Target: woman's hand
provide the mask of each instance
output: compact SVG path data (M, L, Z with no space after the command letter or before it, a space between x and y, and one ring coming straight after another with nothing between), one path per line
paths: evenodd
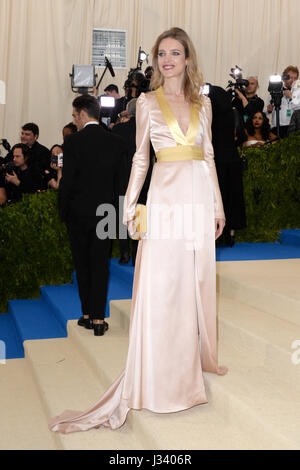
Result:
M217 240L221 235L225 226L225 221L224 219L216 218L215 221L215 240Z
M136 232L136 224L135 219L131 219L133 220L128 221L127 226L128 231L131 238Z
M57 165L58 164L52 163L50 165L51 168L57 171L59 168Z
M256 147L261 147L265 144L261 142L258 142L250 146L251 147L258 148Z
M11 175L7 173L6 176L6 181L15 185L18 186L20 185L20 181L17 176L15 172L13 170L13 175Z

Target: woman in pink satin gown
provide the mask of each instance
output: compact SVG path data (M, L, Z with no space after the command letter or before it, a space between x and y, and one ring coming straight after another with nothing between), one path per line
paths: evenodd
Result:
M104 426L116 429L123 425L130 409L146 409L159 413L177 412L207 402L203 378L203 371L224 375L227 367L218 367L216 332L216 295L215 240L222 232L225 222L225 217L215 167L211 138L211 105L209 99L200 93L201 77L198 71L195 50L187 34L179 28L172 28L159 36L153 49L153 62L154 72L152 83L154 91L139 96L137 103L136 118L137 122L136 149L130 179L125 198L124 221L133 237L137 227L135 215L137 201L148 170L150 138L156 153L157 161L154 166L147 201L147 229L139 243L135 269L129 337L129 347L125 370L95 405L83 412L68 410L50 421L49 429L65 433L83 431Z

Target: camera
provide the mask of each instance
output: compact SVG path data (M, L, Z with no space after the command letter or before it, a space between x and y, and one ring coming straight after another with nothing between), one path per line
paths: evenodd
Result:
M12 176L15 169L15 167L13 161L10 161L3 165L2 166L1 171L4 175L8 174Z
M101 110L100 111L100 119L108 126L109 126L113 108L115 107L115 98L110 96L105 95L101 95L99 98L99 102Z
M238 89L244 96L245 94L245 88L249 86L249 81L245 79L243 79L242 74L242 69L238 66L236 64L235 68L231 68L231 72L229 75L236 81L234 82L230 80L228 83L227 88L231 89L229 91L233 99L236 95L235 90Z
M128 98L130 99L134 96L132 96L132 88L136 88L135 96L133 97L137 98L138 98L141 93L145 93L149 91L150 89L150 78L148 78L143 74L139 68L134 68L136 69L130 69L127 80L125 81L124 88L129 88L128 94Z
M271 75L269 79L269 83L268 90L271 96L271 104L273 104L275 108L276 116L276 121L277 135L280 136L280 120L279 111L281 107L281 104L283 96L283 92L287 90L291 90L291 88L284 86L284 82L290 79L289 74L283 74L282 76L278 75Z
M54 164L60 168L63 166L63 154L61 153L57 155L51 155L51 164Z

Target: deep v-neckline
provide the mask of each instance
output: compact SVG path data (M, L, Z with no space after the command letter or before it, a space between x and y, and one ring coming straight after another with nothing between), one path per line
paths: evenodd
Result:
M166 97L162 86L155 90L156 97L164 118L175 140L177 145L193 145L195 141L199 126L200 121L199 117L199 113L191 103L190 110L190 120L188 128L186 134L184 134L172 109Z

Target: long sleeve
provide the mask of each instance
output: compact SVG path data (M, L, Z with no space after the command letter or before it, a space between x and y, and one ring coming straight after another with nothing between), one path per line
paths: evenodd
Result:
M124 205L124 215L123 220L124 224L133 219L135 214L135 209L137 201L145 180L149 166L150 138L150 110L146 95L143 92L137 100L136 109L136 151L133 158L129 182L125 196Z
M212 139L211 125L212 121L212 112L211 103L209 98L204 96L204 104L203 115L205 120L203 142L203 148L205 160L208 163L209 173L213 187L214 199L214 206L215 218L225 219L225 217L221 195L215 166L213 146L211 141Z

